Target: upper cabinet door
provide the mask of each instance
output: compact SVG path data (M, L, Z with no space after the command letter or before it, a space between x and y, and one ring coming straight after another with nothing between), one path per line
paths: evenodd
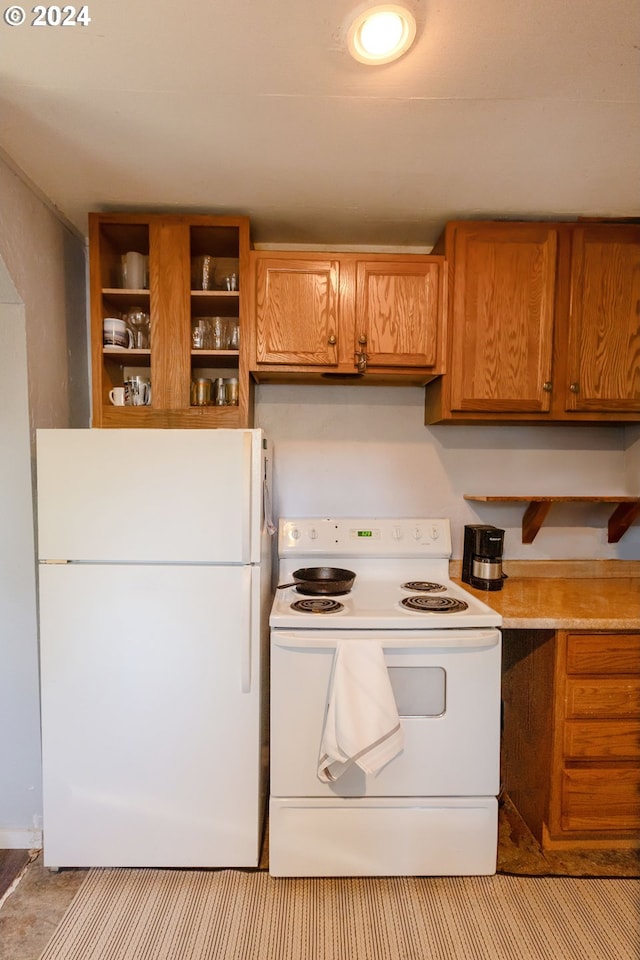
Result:
M256 358L258 363L269 363L335 366L338 362L337 342L338 336L339 264L337 260L317 260L274 258L258 258L256 262Z
M557 230L542 223L457 224L454 243L451 361L451 410L502 413L546 412L550 409L557 244Z
M432 259L422 257L420 261L361 261L357 263L357 299L354 335L356 353L366 352L368 366L433 367L438 363L440 352L439 347L442 325L443 292L445 269L444 259L436 256Z
M640 226L591 226L575 227L572 243L568 378L566 408L570 411L640 412Z

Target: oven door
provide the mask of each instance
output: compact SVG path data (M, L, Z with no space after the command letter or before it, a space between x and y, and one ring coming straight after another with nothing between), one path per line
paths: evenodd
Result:
M376 775L367 775L354 764L334 783L324 784L317 777L319 751L327 705L334 652L341 637L340 631L272 630L271 662L271 797L379 797L496 796L499 791L501 646L499 629L382 631L348 630L342 636L382 644L405 736L404 750Z

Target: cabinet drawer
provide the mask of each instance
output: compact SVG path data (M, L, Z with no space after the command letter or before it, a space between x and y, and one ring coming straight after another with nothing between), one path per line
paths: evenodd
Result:
M564 727L563 750L565 759L626 760L640 759L640 720L568 720Z
M633 718L640 717L640 679L597 679L592 681L568 679L566 687L566 718Z
M634 831L640 829L640 770L605 768L596 770L564 770L562 780L562 829L569 831Z
M567 638L567 673L572 674L601 674L605 675L636 674L640 675L640 634L569 634Z

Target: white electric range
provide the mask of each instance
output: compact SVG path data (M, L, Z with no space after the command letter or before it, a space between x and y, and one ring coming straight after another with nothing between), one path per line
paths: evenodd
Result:
M313 597L292 586L277 590L271 614L271 712L270 873L280 876L394 875L474 875L495 873L497 849L497 795L499 791L501 619L491 608L451 581L449 574L451 543L449 520L440 518L282 518L278 530L279 584L288 583L296 570L312 567L344 567L356 575L350 591L334 596ZM319 780L318 759L336 650L344 639L381 645L404 736L404 750L375 775L365 774L355 763L333 784Z

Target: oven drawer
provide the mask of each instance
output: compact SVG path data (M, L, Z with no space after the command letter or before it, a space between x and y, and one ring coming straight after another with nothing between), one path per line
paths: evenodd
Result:
M269 873L274 876L399 876L491 875L496 872L498 812L496 797L420 799L271 799L269 807Z
M379 642L383 646L405 737L404 750L376 775L367 775L354 764L336 782L327 785L318 779L317 769L334 655L337 639L323 630L316 647L307 635L297 639L295 633L272 633L271 673L271 797L396 797L495 796L499 789L500 692L500 635L498 630L479 631L476 644L470 640L471 631L461 633L459 644L455 644L453 631L443 631L440 645L434 635L427 641L411 637L399 638L368 630L365 642ZM358 639L359 632L350 630L349 639Z

